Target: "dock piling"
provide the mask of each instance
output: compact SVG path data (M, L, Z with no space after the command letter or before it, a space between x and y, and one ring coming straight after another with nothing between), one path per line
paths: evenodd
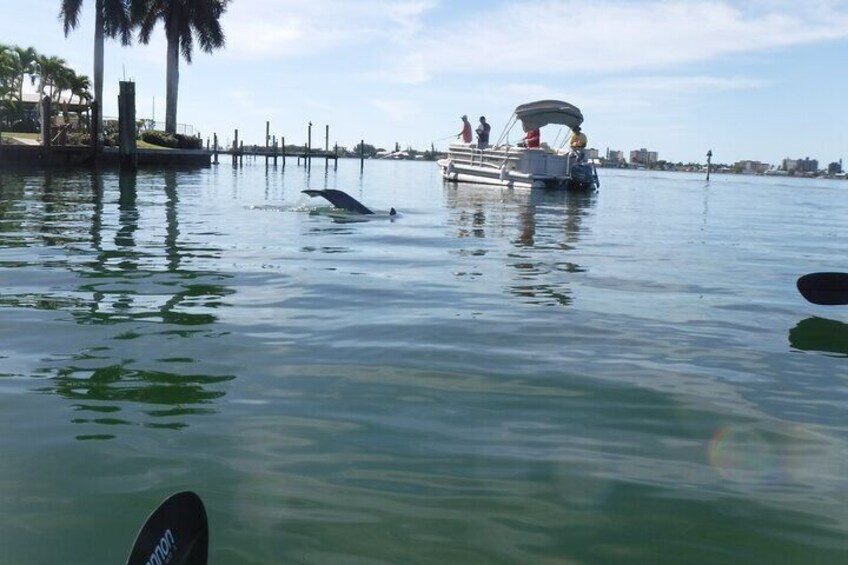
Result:
M706 180L708 183L710 179L711 163L712 152L710 148L707 153L706 155L707 159L707 165Z
M120 168L124 170L133 171L137 170L136 119L135 94L135 82L121 81L119 87L118 105L119 109L119 140Z

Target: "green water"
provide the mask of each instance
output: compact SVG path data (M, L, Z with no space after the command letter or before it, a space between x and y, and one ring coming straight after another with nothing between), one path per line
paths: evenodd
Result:
M148 512L172 492L194 489L205 502L210 519L212 565L286 563L576 563L843 563L848 554L848 307L810 305L794 289L798 275L823 270L847 271L845 248L848 186L844 182L718 175L707 184L701 176L601 170L601 192L591 196L443 184L433 163L367 162L363 173L352 159L335 169L228 165L197 171L143 171L132 177L106 171L0 172L0 564L123 563ZM326 216L327 204L299 193L301 189L342 188L376 210L399 209L401 218L346 223Z

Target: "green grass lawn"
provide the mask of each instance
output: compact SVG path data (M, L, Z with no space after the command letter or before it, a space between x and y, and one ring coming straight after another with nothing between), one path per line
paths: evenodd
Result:
M25 139L38 139L39 134L35 133L20 133L3 131L2 134L5 137L13 137Z
M41 135L37 133L19 132L14 132L2 131L2 137L13 137L23 139L32 139L37 140ZM137 139L137 147L145 149L155 149L168 150L169 148L151 144L140 139Z

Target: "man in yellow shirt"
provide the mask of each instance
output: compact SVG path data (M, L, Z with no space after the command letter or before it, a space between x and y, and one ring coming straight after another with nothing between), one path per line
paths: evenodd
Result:
M582 133L579 125L572 126L572 131L573 131L570 142L570 147L573 153L576 154L579 160L583 159L584 151L587 145L587 139L586 135Z

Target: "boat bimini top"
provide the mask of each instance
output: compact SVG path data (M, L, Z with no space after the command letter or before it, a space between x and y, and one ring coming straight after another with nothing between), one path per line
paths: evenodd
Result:
M584 118L581 111L575 106L567 102L555 100L543 100L522 104L516 108L510 121L505 127L498 144L504 141L509 131L517 121L521 122L525 131L551 124L556 124L566 126L570 128L582 124Z
M549 124L565 125L571 128L578 126L583 122L583 115L577 107L567 102L554 100L544 100L520 105L515 109L515 117L522 121L526 129L539 128Z

